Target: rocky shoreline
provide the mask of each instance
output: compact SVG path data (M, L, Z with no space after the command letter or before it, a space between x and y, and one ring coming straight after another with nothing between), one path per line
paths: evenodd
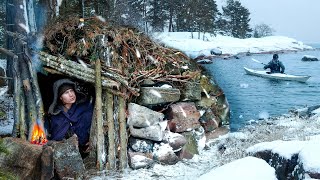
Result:
M181 161L174 165L163 165L157 164L153 167L149 169L129 170L125 173L121 175L113 175L91 174L89 179L96 180L101 180L105 178L112 179L120 179L137 180L142 178L147 180L156 178L157 179L166 179L189 180L195 179L215 168L225 165L239 159L254 155L247 149L259 143L279 141L290 142L303 141L307 142L313 139L320 139L320 109L310 111L315 108L313 107L289 111L288 114L286 114L276 117L272 117L268 119L253 121L249 124L241 129L237 132L222 135L215 139L208 141L202 151L191 159ZM281 167L285 167L288 165L283 162L283 164L277 164L279 169L275 171L279 173L279 177L284 175L285 171L281 171ZM300 177L311 177L307 172L301 170ZM320 172L314 172L310 174L319 174ZM226 172L226 177L227 177L230 172ZM315 164L315 170L319 164ZM313 175L314 178L319 176ZM246 167L238 167L242 169ZM281 156L277 156L281 159ZM254 169L252 171L254 174Z

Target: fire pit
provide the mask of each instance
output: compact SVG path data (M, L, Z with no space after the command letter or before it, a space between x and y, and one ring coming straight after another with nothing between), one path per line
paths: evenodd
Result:
M30 142L33 144L41 145L45 145L48 141L46 137L45 131L41 120L37 119L32 128L31 133L29 137L30 137Z

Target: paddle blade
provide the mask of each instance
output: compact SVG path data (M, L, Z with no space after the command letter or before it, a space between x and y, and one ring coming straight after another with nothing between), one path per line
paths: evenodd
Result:
M252 60L258 63L265 65L265 64L253 58L252 59Z

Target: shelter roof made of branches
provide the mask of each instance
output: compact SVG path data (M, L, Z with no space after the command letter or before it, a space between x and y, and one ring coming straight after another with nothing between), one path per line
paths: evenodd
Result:
M165 81L186 82L193 79L198 76L200 71L198 66L189 58L185 55L177 50L165 47L157 43L143 33L134 28L114 26L110 23L106 22L103 18L95 16L90 18L82 19L78 17L70 17L63 19L58 19L50 24L45 30L45 35L44 39L45 51L56 56L63 56L71 60L77 61L81 60L90 65L96 58L100 58L104 62L105 68L112 68L123 76L127 77L131 87L138 87L141 82L145 79L150 79L158 81ZM102 36L105 40L104 46L98 46L97 36ZM109 57L101 57L103 53L108 53ZM111 63L106 61L111 59Z

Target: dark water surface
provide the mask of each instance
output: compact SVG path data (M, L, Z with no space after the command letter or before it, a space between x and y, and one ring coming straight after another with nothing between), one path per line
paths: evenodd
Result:
M262 70L263 65L255 62L250 59L253 58L265 63L269 62L272 58L272 54L264 55L244 56L239 59L232 59L226 60L220 59L214 60L213 64L204 65L205 68L213 75L220 87L224 90L231 108L231 116L230 125L231 131L235 131L245 125L248 121L253 119L255 120L271 116L275 116L287 113L291 109L320 104L320 61L312 62L304 62L300 59L305 55L309 55L314 56L320 59L320 50L313 51L302 51L283 54L279 54L279 59L285 64L287 74L302 75L308 75L312 76L306 83L302 83L293 81L282 81L272 80L245 74L243 67Z

